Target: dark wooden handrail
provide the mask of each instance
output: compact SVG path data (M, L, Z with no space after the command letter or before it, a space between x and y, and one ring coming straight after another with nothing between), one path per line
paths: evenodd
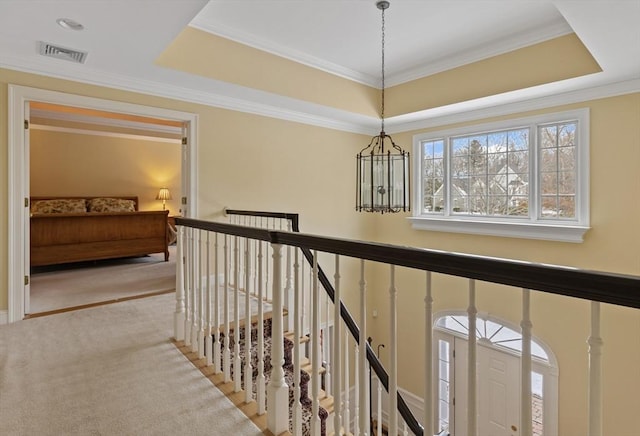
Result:
M334 238L291 232L267 230L177 217L176 224L183 225L263 240L273 243L293 246L388 264L512 286L555 294L640 309L640 277L636 276L595 271L584 270L577 268L482 256L399 246Z

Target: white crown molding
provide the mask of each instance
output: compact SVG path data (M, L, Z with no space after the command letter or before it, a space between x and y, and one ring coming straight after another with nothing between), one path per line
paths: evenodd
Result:
M571 33L574 31L563 19L543 27L539 27L489 44L483 44L410 69L395 73L387 73L385 79L386 85L390 87L411 81L484 59L502 54ZM228 39L271 54L359 83L380 89L381 85L380 78L350 69L342 66L307 54L256 36L218 23L212 23L198 15L189 25L196 29Z
M553 107L640 92L640 78L615 83L581 89L539 97L523 98L519 99L513 98L511 102L503 103L499 100L505 96L494 96L448 106L385 119L386 130L390 133L399 133L442 126L446 125L520 113Z
M124 75L104 72L97 70L70 68L64 65L23 59L5 57L0 62L0 68L4 68L61 79L127 91L157 96L187 102L296 122L337 130L370 135L375 130L379 120L375 118L338 110L315 104L289 99L290 106L295 106L295 109L282 106L282 97L245 88L243 94L248 94L248 98L237 98L218 93L182 87L160 82L136 78ZM270 100L278 100L278 104L270 103Z
M479 45L418 67L409 69L390 75L386 82L389 87L398 85L479 61L510 52L572 33L573 29L564 21L552 23L542 28L532 29L517 35L487 44Z
M99 86L156 96L235 111L311 125L336 130L373 136L378 133L380 119L251 89L211 81L218 90L207 92L166 83L88 69L83 65L81 70L47 62L27 61L21 58L5 58L0 61L0 67L30 73ZM640 92L640 78L602 85L594 85L590 75L585 78L575 79L455 104L433 109L387 118L384 123L388 133L399 133L476 120L496 116L500 116L626 94ZM563 86L576 79L582 87L562 93ZM229 93L240 90L241 98L223 95L223 91ZM548 95L541 97L535 95L543 88Z
M298 63L359 83L380 89L380 79L345 67L325 60L258 37L249 33L240 31L217 23L215 25L198 16L189 24L189 26L202 31L228 39L239 43L292 61Z

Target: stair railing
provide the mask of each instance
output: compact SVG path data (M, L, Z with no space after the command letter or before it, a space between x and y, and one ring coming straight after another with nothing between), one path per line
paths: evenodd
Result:
M263 218L271 221L271 228L282 227L276 224L276 220L283 220L289 223L288 230L296 233L300 233L299 222L299 214L291 213L225 209L224 214L230 217L244 217L248 220L234 219L231 223L258 227L261 223L250 218L258 219ZM381 362L371 348L368 342L362 340L365 346L366 359L387 393L389 392L389 376ZM397 392L397 409L400 414L413 433L417 435L422 435L424 430L406 403L400 392ZM339 307L340 317L345 324L358 348L365 333L361 330L344 304L340 301ZM334 305L336 291L323 269L318 265L317 274L319 282L330 300ZM309 266L314 265L314 257L310 249L305 247L299 247ZM357 371L365 373L365 367L360 367ZM361 399L362 409L368 409ZM359 426L363 427L365 425L359 422ZM368 397L368 393L363 396ZM269 221L266 226L269 227ZM366 421L370 420L369 416Z
M596 436L602 433L602 402L600 316L600 302L640 309L640 277L587 271L577 269L509 260L316 236L275 229L270 230L177 217L178 233L178 258L183 260L178 267L176 287L176 339L190 342L195 351L202 347L199 332L203 324L203 304L211 304L211 288L205 287L202 275L208 273L200 243L202 231L242 240L248 248L251 241L261 241L273 247L272 283L273 295L273 338L280 338L283 332L282 317L284 284L281 263L283 247L299 248L312 267L314 307L318 310L318 284L327 285L326 292L341 303L334 308L344 322L362 354L353 370L364 368L364 356L389 392L390 411L402 410L402 397L398 395L395 303L397 294L395 274L397 267L426 271L426 309L425 344L430 344L431 272L466 278L469 284L468 398L467 409L468 434L477 435L476 383L475 374L476 341L474 336L476 315L475 284L477 280L520 288L523 299L523 339L530 336L531 326L528 311L530 290L589 300L592 308L589 356L589 435ZM388 376L362 336L365 329L358 329L340 297L340 257L359 259L361 267L360 284L361 319L365 319L365 299L364 262L368 261L389 265L389 301L391 322L390 369ZM278 434L288 423L288 411L280 407L287 387L282 375L283 355L282 340L276 339L272 344L272 372L268 387L267 409L269 429ZM522 435L531 435L531 386L523 374L520 430ZM336 256L335 290L317 264L318 252ZM426 394L424 427L436 431L431 415L432 399ZM530 373L531 352L528 346L522 346L522 374ZM367 412L360 410L356 433L369 434ZM389 434L397 434L399 430L397 413L389 413ZM318 418L317 379L312 377L314 417ZM423 426L403 417L413 433L424 434ZM235 292L238 293L239 261L236 255L235 272ZM431 371L425 370L426 392L430 392ZM425 345L426 363L431 365L430 346ZM311 354L317 369L319 354L315 347ZM311 434L320 435L319 426L312 422ZM366 391L360 390L361 405L366 405ZM314 312L314 334L317 338L318 316ZM246 293L252 293L250 280L245 279ZM295 276L300 269L295 249ZM345 364L345 377L347 387L349 365ZM220 284L216 282L213 287L217 291ZM294 297L300 294L296 287ZM294 303L294 312L300 307Z

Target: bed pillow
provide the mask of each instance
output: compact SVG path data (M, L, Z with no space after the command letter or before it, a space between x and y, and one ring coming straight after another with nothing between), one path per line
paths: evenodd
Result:
M135 212L135 202L131 200L115 198L95 198L88 200L88 212Z
M32 202L31 207L31 213L37 214L60 213L83 213L87 211L86 206L86 199L49 199L47 200L37 200Z

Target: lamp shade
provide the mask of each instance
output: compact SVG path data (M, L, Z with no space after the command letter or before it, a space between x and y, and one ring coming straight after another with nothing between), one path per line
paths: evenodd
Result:
M158 193L156 197L156 200L161 200L165 201L167 200L171 200L172 198L171 194L168 188L161 188Z

